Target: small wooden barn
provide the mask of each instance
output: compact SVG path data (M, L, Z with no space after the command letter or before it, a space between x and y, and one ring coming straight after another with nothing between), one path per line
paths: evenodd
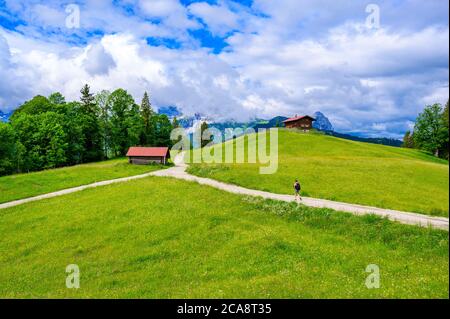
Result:
M129 163L139 165L144 165L154 163L166 164L170 156L170 152L168 147L130 147L126 155L129 159Z
M313 127L312 125L315 120L314 118L308 115L303 116L299 116L295 115L297 116L288 119L284 121L283 122L287 128L297 128L302 130L307 131L311 130Z

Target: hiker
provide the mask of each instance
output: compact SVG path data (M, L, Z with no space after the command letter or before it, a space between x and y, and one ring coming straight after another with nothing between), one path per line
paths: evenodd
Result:
M294 185L293 185L295 192L295 199L297 202L297 198L301 201L302 199L300 195L301 186L297 179L296 178Z

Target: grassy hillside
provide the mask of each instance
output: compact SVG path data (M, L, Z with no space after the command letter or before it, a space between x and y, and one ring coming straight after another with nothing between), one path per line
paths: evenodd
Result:
M438 159L419 151L351 141L314 133L301 133L285 130L279 130L279 167L277 173L272 175L259 175L259 165L251 164L194 164L189 169L190 173L252 188L279 193L291 194L293 181L298 178L302 185L302 193L307 196L380 207L440 216L448 216L449 198L449 171L448 162Z
M91 189L61 197L36 202L0 211L0 252L0 297L66 297L71 298L100 297L149 298L261 298L448 298L448 232L398 224L370 216L358 217L343 213L239 196L196 184L169 179L151 177L146 179ZM65 268L69 264L76 264L80 267L81 289L67 289ZM380 267L381 285L380 289L367 289L364 282L369 274L364 271L369 264L376 264Z
M139 166L141 165L129 165L125 158L80 165L25 174L20 174L0 177L0 203L34 196L59 190L111 179L141 174L163 168L161 166L153 165Z

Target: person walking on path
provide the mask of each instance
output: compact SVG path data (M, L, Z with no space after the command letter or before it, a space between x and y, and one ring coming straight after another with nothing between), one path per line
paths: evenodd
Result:
M302 200L301 196L300 195L301 186L297 179L296 178L294 185L293 185L295 192L295 199L297 202Z

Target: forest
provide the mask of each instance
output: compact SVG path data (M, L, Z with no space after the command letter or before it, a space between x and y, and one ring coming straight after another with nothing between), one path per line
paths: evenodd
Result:
M178 123L175 117L171 122L166 115L156 113L152 108L148 95L146 91L139 106L126 90L120 88L112 92L104 90L96 94L91 92L90 87L86 83L81 90L80 100L67 102L62 94L58 92L52 94L48 97L38 95L17 108L12 115L8 123L0 123L0 176L11 174L41 170L97 161L124 156L130 146L171 146L170 134L173 128L177 127Z

